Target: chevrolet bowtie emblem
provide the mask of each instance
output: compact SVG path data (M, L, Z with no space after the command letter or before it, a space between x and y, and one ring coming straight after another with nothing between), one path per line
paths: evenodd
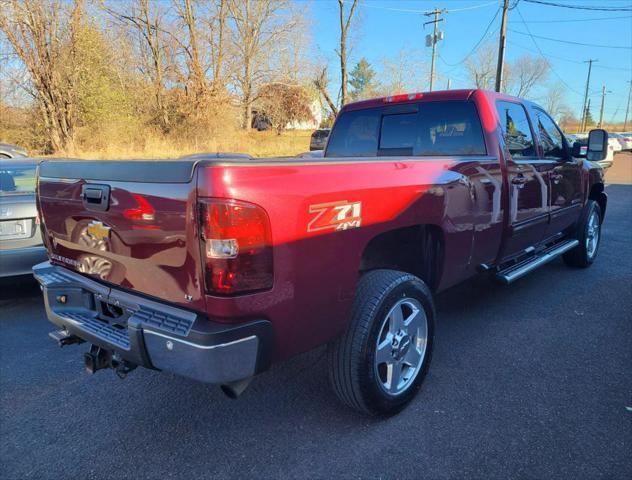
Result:
M111 228L98 221L93 221L88 224L87 233L96 240L104 240L109 238Z

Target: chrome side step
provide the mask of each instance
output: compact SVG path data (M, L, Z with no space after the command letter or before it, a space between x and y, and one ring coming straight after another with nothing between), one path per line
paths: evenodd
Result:
M533 256L499 271L494 277L507 285L524 276L539 267L551 261L560 255L574 248L580 243L577 239L563 241L563 242L554 245L538 253Z

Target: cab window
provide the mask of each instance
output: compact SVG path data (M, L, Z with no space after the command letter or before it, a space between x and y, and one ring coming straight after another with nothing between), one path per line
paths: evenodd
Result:
M413 104L392 105L342 113L332 130L325 157L379 156L409 156L413 157L487 155L486 147L481 124L476 107L472 101L438 101Z
M544 111L535 108L538 137L543 150L543 156L546 158L551 158L559 160L562 160L566 158L566 152L562 133L551 118Z
M517 103L502 101L496 101L496 107L500 124L506 145L511 155L514 159L519 158L535 158L535 151L533 137L527 115L526 111L523 106Z

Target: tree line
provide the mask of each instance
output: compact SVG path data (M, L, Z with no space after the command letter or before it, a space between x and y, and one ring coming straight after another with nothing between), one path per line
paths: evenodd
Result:
M336 53L338 72L328 72L328 64L311 49L309 13L304 4L285 0L0 0L0 85L2 96L18 98L31 109L31 133L40 150L48 152L72 152L78 136L111 129L110 137L151 128L162 134L181 137L219 135L229 128L251 129L254 115L264 116L267 123L280 131L288 125L314 119L313 104L321 105L329 124L345 102L378 96L425 89L429 73L421 50L403 49L373 66L364 56L349 66L350 51L355 47L354 32L358 25L358 0L337 0L339 35ZM547 81L550 68L546 61L526 55L506 65L504 91L529 97ZM471 87L491 88L495 65L495 48L488 44L464 63ZM563 87L554 83L547 89L545 105L557 116L566 113Z

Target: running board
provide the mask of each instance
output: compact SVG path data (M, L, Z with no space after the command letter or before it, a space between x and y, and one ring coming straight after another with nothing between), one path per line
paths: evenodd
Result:
M556 258L562 254L574 248L580 243L577 239L563 241L542 251L527 259L499 271L495 277L503 283L509 284L524 276L532 271Z

